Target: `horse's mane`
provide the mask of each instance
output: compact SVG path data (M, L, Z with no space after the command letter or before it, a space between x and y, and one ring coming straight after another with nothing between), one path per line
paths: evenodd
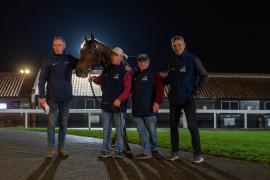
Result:
M109 48L106 44L102 42L97 39L95 39L95 43L98 47L97 48L100 54L95 54L95 58L101 58L101 64L105 67L107 67L107 66L110 62L110 58L111 48ZM101 54L101 57L100 56Z
M100 45L109 50L111 50L111 48L110 48L104 43L95 38L95 42L99 45Z
M95 42L98 44L102 46L109 51L110 54L111 48L109 48L106 44L102 42L97 39L95 39ZM123 53L124 58L125 63L128 58L128 55L124 53L124 55Z

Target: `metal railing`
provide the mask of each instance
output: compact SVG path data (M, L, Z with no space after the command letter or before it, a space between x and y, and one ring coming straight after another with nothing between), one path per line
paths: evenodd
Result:
M243 114L244 116L244 128L247 129L247 115L250 114L270 114L270 110L231 110L211 109L197 109L196 113L213 114L214 114L214 123L213 128L217 128L217 114ZM1 113L12 114L24 114L25 118L25 128L28 128L28 114L45 114L45 112L41 109L0 109L0 115ZM101 113L101 109L70 109L70 113L88 114L88 124L89 130L91 127L91 116L94 114L99 114ZM161 109L157 112L162 113L168 113L170 112L169 109ZM129 110L128 108L127 113L131 113L132 112L130 108Z
M44 110L42 109L0 109L0 115L1 113L12 114L24 114L25 120L25 128L28 128L28 114L45 114ZM82 114L83 113L88 114L88 124L89 130L91 127L91 114L96 113L100 114L101 113L101 109L70 109L69 113L78 113Z

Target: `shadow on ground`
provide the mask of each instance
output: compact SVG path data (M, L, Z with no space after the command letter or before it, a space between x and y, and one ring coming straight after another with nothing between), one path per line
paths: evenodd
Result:
M49 179L53 179L61 162L64 160L66 160L66 158L58 158L58 157L54 159L50 159L44 158L43 162L40 165L27 179L28 180L35 180L40 178L45 180Z
M183 161L175 161L173 162L165 160L164 158L160 159L155 159L139 160L132 158L125 158L121 159L117 158L99 158L99 161L102 161L105 165L109 175L110 179L114 180L115 179L120 180L125 179L129 179L133 180L142 179L169 180L188 179L192 180L199 179L216 179L216 178L198 169ZM221 170L214 167L210 167L210 165L205 163L195 166L203 166L207 168L211 168L211 170L220 175L225 179L237 179L237 178Z

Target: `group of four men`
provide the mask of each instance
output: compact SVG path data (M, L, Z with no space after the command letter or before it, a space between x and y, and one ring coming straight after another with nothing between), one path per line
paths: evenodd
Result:
M103 127L103 145L99 157L111 157L112 127L113 120L116 127L116 139L115 152L114 156L121 158L124 148L125 115L127 107L127 100L132 94L132 114L133 118L136 122L140 140L143 147L143 152L134 156L138 159L143 159L155 157L160 157L157 148L157 114L164 95L164 85L169 85L170 89L168 94L168 98L170 105L170 129L172 150L167 160L175 160L179 159L179 135L178 130L179 120L183 109L184 110L191 135L192 144L194 151L192 162L196 163L200 163L204 161L201 152L200 137L196 117L196 113L195 98L203 87L207 84L208 78L207 72L197 57L185 50L185 42L182 36L174 36L171 41L172 49L176 55L175 58L169 61L168 70L168 75L165 77L161 77L160 73L153 70L149 67L151 59L147 54L140 54L137 58L137 70L133 72L130 68L124 66L123 61L124 51L118 47L112 49L111 54L111 62L109 66L103 70L100 76L92 76L88 80L101 86L102 94L102 103L101 103ZM53 52L52 56L44 61L39 80L39 90L40 96L39 101L43 106L47 100L50 110L48 116L48 141L49 147L46 157L51 158L54 153L54 128L59 119L59 140L58 155L64 157L69 156L64 149L64 144L67 126L68 112L72 96L71 79L72 69L76 67L77 60L72 56L64 54L65 44L64 38L56 37L53 41ZM45 84L47 81L47 91L45 94Z

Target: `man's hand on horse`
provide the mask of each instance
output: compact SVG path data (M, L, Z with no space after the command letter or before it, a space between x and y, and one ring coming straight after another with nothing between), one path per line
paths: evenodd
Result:
M40 107L43 108L45 108L46 100L46 98L38 98L38 102Z
M116 107L120 107L121 101L119 99L115 99L113 103L114 106Z
M88 80L89 82L93 82L96 77L97 76L90 76Z
M153 112L156 113L159 109L159 104L155 102L153 105Z

